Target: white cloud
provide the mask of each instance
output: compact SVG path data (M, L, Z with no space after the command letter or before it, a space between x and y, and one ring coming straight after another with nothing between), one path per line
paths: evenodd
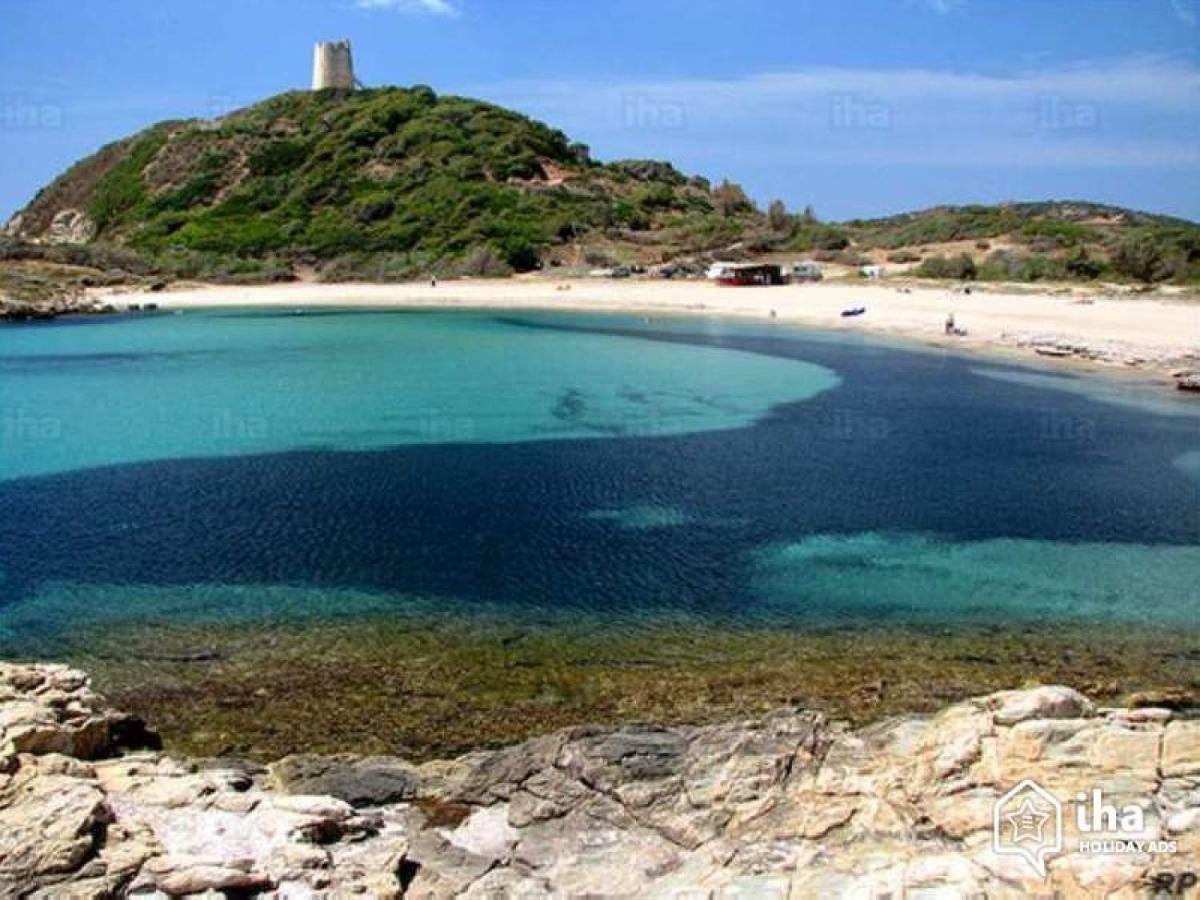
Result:
M448 17L457 17L461 14L458 8L447 0L355 0L355 4L359 9L374 10L386 9L411 14L423 14Z
M720 110L732 115L791 100L824 99L845 94L862 95L893 104L910 100L930 104L942 102L1016 102L1048 96L1068 97L1078 102L1143 105L1151 108L1194 112L1200 103L1200 68L1185 63L1154 58L1138 58L1105 63L1083 63L1056 69L1021 72L1009 75L982 75L923 69L881 69L826 67L763 73L732 79L683 79L656 82L596 83L561 80L549 82L512 82L500 87L513 92L552 97L594 97L598 91L622 95L642 93L675 98L694 108Z
M1200 66L1152 56L997 74L977 74L932 70L825 67L762 73L731 79L513 82L468 86L466 91L528 112L591 144L602 158L630 154L695 159L711 150L714 156L763 164L845 162L970 166L1006 164L1025 167L1194 166L1200 164Z

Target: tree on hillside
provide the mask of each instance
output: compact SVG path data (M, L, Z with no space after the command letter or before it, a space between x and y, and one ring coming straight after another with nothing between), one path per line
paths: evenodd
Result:
M816 224L819 220L812 205L810 204L805 206L801 217L805 224Z
M1090 256L1084 247L1079 247L1066 259L1065 268L1068 273L1074 277L1089 280L1097 278L1103 272L1103 264Z
M741 186L728 180L724 180L713 192L718 211L727 218L754 209L753 205Z
M587 165L591 163L591 149L589 145L579 142L574 142L569 144L567 149L569 154L575 162L581 165Z
M791 230L792 222L792 218L788 212L784 201L776 199L769 206L767 216L768 227L775 232L786 232Z
M1119 244L1112 260L1113 268L1119 273L1148 284L1168 278L1170 273L1160 242L1151 235L1145 234L1127 238Z
M939 255L925 259L916 270L917 276L930 278L963 280L974 280L977 275L977 267L972 257L965 252L954 257Z

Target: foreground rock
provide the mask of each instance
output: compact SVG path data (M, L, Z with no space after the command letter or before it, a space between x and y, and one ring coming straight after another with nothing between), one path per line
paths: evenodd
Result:
M142 723L106 710L82 673L56 666L0 666L0 897L69 898L209 896L290 898L761 897L1147 896L1148 879L1200 868L1200 723L1161 707L1101 711L1072 689L1053 687L1000 693L952 707L936 717L896 719L856 732L808 711L780 711L761 719L702 728L573 729L503 750L415 767L394 759L293 757L265 769L229 761L179 761L163 755ZM1175 841L1175 855L1080 853L1080 833L1071 804L1064 820L1064 852L1051 855L1045 881L1021 858L992 851L993 803L1027 777L1065 801L1099 788L1109 804L1138 806L1145 820L1139 839Z

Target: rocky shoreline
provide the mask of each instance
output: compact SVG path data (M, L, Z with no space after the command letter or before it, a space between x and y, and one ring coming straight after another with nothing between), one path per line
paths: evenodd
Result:
M1105 366L1166 373L1173 379L1177 388L1182 391L1200 391L1200 370L1194 368L1200 359L1200 353L1182 348L1149 353L1135 345L1116 340L1096 342L1079 341L1051 334L1023 333L1002 335L1004 342L1018 349L1031 351L1039 356L1057 359L1071 359Z
M0 295L0 321L22 322L33 321L48 321L67 316L109 315L117 312L116 308L95 298L80 294L58 296L42 301L19 301Z
M1147 896L1153 880L1200 867L1200 722L1170 708L1172 697L1142 699L1166 705L1102 710L1071 689L1054 686L1003 692L957 704L932 717L901 716L857 731L817 713L790 709L745 721L702 727L573 728L508 748L415 766L396 758L292 756L266 767L227 759L174 759L141 720L110 710L84 673L64 666L0 664L0 897L73 898L219 896L272 898L615 897L1050 896ZM1145 810L1145 838L1175 842L1175 854L1084 854L1073 815L1065 816L1065 852L1051 858L1045 882L1020 858L992 852L993 803L1025 777L1066 799L1097 788L1118 805L1133 803Z

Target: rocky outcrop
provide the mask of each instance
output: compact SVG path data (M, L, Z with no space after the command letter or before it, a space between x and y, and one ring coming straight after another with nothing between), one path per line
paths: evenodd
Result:
M1085 340L1053 334L1026 332L1012 333L1004 332L1000 342L1028 350L1045 357L1074 358L1094 363L1160 372L1168 372L1181 366L1193 366L1198 357L1194 348L1182 345L1154 350L1119 340Z
M161 749L161 739L137 718L109 710L101 697L91 690L89 678L82 672L56 665L22 666L0 664L0 771L12 771L21 755L40 756L58 754L84 762L117 755L125 750Z
M54 215L45 237L46 241L50 243L60 243L81 244L89 242L95 237L97 229L93 220L83 211L76 209L62 209Z
M0 666L0 897L69 898L209 896L286 898L731 897L950 896L1144 896L1148 877L1200 867L1200 722L1166 708L1100 709L1070 688L1046 687L1001 693L956 705L934 717L904 717L856 731L813 712L783 710L759 719L698 728L572 729L505 749L417 767L396 759L292 757L265 769L232 761L176 761L153 748L154 736L139 723L104 709L84 674L60 667ZM1024 859L992 851L993 804L1027 777L1065 801L1099 788L1114 805L1136 804L1146 819L1143 838L1175 841L1175 855L1083 853L1075 816L1064 818L1064 849L1051 857L1045 880Z
M1193 392L1200 392L1200 371L1188 370L1185 370L1174 373L1177 388L1182 391Z
M86 212L73 208L64 208L54 213L40 238L44 243L57 244L83 244L92 240L96 235L97 229L94 221ZM19 213L11 218L0 230L0 236L22 239L28 237L25 216Z
M21 322L51 320L64 316L75 315L106 315L117 311L109 304L76 294L55 296L43 301L27 301L15 300L0 293L0 322Z
M378 806L416 799L420 777L413 767L400 760L388 758L325 757L306 755L288 757L271 767L271 781L274 786L285 793L327 795L358 806Z

